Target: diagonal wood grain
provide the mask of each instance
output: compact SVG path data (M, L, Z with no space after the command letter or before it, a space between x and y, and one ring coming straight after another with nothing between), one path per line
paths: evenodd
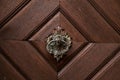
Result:
M65 30L65 32L66 32L72 37L73 41L78 42L87 42L87 40L75 29L77 28L73 28L75 27L63 16L64 15L60 13L62 12L58 12L49 22L46 22L48 23L44 25L42 29L41 27L41 31L40 29L34 36L33 34L33 38L32 36L29 40L34 41L46 41L46 38L52 33L55 28L56 30L56 27L60 26L61 28Z
M63 14L60 13L62 12L58 12L46 25L45 24L41 30L39 30L32 38L28 39L33 42L32 43L40 52L43 56L53 67L56 71L58 71L62 69L65 65L66 64L76 55L78 50L80 50L85 46L87 41L74 27L63 15ZM56 30L56 26L57 27L59 26L65 30L65 32L67 32L70 36L72 39L72 46L69 51L70 52L67 52L66 56L64 56L62 60L58 63L54 58L52 54L51 56L46 50L46 45L47 37L52 33L55 28Z
M73 21L71 21L78 29L85 37L89 39L89 41L94 42L120 42L120 37L118 33L117 35L117 32L112 28L111 27L97 12L90 4L87 0L76 0L78 1L72 0L60 0L60 6L64 13L66 13L66 15Z
M101 72L99 72L95 75L96 76L91 79L93 80L120 80L120 75L119 77L120 71L120 51L106 66L102 68L103 69L99 71Z
M10 58L13 63L17 66L18 66L21 71L31 80L47 80L51 79L52 80L56 80L57 78L57 74L51 67L44 59L28 42L14 41L0 41L0 45L1 49L5 52L4 54L9 58Z
M116 42L120 42L120 38L119 31L120 33L119 20L119 11L119 1L117 0L60 0L6 0L0 0L0 27L3 26L0 30L0 80L57 80L112 80L120 80L119 74L120 74L119 70L120 66L119 59L119 52L117 55L116 51L118 51L120 47L120 44ZM46 43L47 36L51 34L52 30L58 26L61 26L72 38L72 46L68 52L63 58L62 60L58 62L54 59L52 55L48 54L45 47ZM107 42L105 43L87 43L85 42ZM21 41L23 40L28 40L26 41ZM31 41L32 42L27 42L27 41Z
M30 0L0 0L0 28L4 27L2 26L6 24L5 23L9 21L12 17L22 9Z
M58 73L58 79L61 80L84 80L95 70L102 64L103 66L102 62L103 64L106 59L107 58L116 53L113 52L118 48L120 47L120 44L103 44L95 43L97 44L92 44L88 45L85 49L76 56L64 69Z
M54 13L54 9L55 11L56 9L59 5L59 1L57 0L33 0L27 5L25 6L27 7L23 7L25 8L20 11L22 12L20 12L8 23L0 30L0 39L16 40L22 40L24 39L38 27L38 25L42 24L48 17L49 16L53 13Z
M70 62L68 61L72 61L70 60L72 59L77 55L79 51L83 49L87 44L88 43L82 43L84 42L79 43L79 47L73 47L65 54L67 55L64 55L62 59L58 62L56 60L53 55L49 54L46 50L46 49L45 45L42 45L41 47L41 42L39 41L33 41L31 42L32 44L40 53L46 60L56 71L56 72L60 71L63 67L65 67L66 64Z
M26 80L23 76L16 71L16 69L14 69L14 68L4 57L0 51L0 80Z
M23 1L25 0L0 0L0 22L13 10Z
M89 0L90 2L102 16L106 19L109 24L111 24L114 29L120 34L120 1L118 0Z

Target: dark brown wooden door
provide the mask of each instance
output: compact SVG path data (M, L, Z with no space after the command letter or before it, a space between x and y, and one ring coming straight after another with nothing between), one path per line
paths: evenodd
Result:
M120 80L120 0L0 0L0 80ZM49 54L46 49L46 42L47 38L53 31L58 25L67 32L72 39L72 45L67 53L57 62L53 55Z

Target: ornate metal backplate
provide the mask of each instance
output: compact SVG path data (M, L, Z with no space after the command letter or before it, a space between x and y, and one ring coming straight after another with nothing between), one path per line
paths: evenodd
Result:
M67 54L65 53L69 50L72 43L71 38L63 29L60 29L62 28L58 26L57 29L55 29L51 35L47 38L47 44L46 48L49 53L54 55L54 59L55 57L58 62L61 58L62 58L64 54Z

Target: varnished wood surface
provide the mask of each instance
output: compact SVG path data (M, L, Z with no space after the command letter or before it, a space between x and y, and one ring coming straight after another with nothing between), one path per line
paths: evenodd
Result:
M76 0L78 1L72 0L62 0L60 1L60 5L61 9L66 13L67 16L68 14L69 18L71 18L73 24L74 23L80 32L82 32L85 37L89 39L89 41L96 42L120 42L120 37L117 33L117 32L113 30L109 24L104 20L90 4L87 0Z
M31 1L29 0L0 0L0 28L1 28L9 21L22 9L25 8L23 7Z
M45 43L42 47L41 45L42 45L40 41L33 41L31 42L34 47L40 52L41 52L41 53L45 59L49 62L54 69L58 72L69 62L73 57L74 59L74 55L75 57L81 49L82 50L87 44L88 43L81 43L83 42L79 43L80 44L73 47L71 47L71 48L67 53L67 54L63 56L62 61L61 59L58 63L56 60L53 56L54 55L49 54L46 50L46 46Z
M80 80L90 80L89 77L90 77L96 72L93 70L98 70L100 67L99 66L104 64L100 64L103 63L106 61L106 58L110 58L109 57L114 55L115 54L117 53L114 53L115 50L120 47L120 44L91 44L86 47L88 48L86 48L75 57L64 69L63 67L63 70L59 72L58 76L59 80L67 80L65 79L74 80L72 79L77 80L77 79Z
M90 4L90 1L84 0L80 0L76 1L72 0L53 0L49 1L45 0L31 0L28 4L24 5L26 6L8 22L6 23L0 31L0 39L15 40L27 40L31 38L33 36L53 17L57 14L57 12L61 11L64 16L67 17L68 21L70 21L85 38L86 39L90 42L120 42L119 27L120 26L111 25L104 17L100 15L100 12L96 10L97 7ZM110 14L110 13L111 12L107 11L109 8L106 7L105 9L107 9L106 12L106 13L108 12L113 19L111 20L114 20L110 23L116 22L117 22L116 24L119 25L118 23L119 23L119 6L114 6L115 4L118 5L119 3L119 2L111 0L110 2L113 3L113 10L115 9L117 11L113 11L114 12L116 12L117 17L114 16L113 13ZM99 3L97 4L102 4L102 2L97 2ZM103 2L103 3L107 4L107 0L106 2ZM63 24L65 23L66 24L64 21ZM73 3L75 4L72 4Z
M76 30L76 29L65 17L61 12L58 12L51 20L44 25L42 29L37 32L33 37L30 37L32 38L28 40L35 41L46 41L47 37L51 34L53 33L54 29L56 29L56 27L60 26L63 30L64 28L64 31L70 35L72 39L72 41L77 42L75 43L80 42L88 42L83 36L81 33L80 34L78 30Z
M0 55L0 80L27 80L18 72L17 72L15 68L6 60L2 54L1 52Z
M0 41L0 46L4 51L6 56L10 58L15 65L19 67L19 69L21 69L25 76L31 80L47 80L51 79L52 80L56 80L57 78L57 74L51 67L44 59L29 43L24 41L25 42L15 41Z
M32 31L39 27L45 20L47 18L48 18L49 15L52 14L53 11L58 7L59 3L58 2L60 1L56 0L31 0L31 2L24 7L25 8L21 10L23 11L21 11L10 21L0 30L0 39L5 39L10 40L8 39L15 40L22 40L26 38L31 32L32 34Z
M57 72L57 71L54 70L50 64L52 63L48 60L44 58L47 57L47 53L43 58L43 56L40 51L39 51L35 48L28 42L24 41L0 41L0 46L1 50L5 53L1 53L4 54L6 56L7 60L10 60L10 64L12 62L15 66L16 67L17 65L17 69L18 69L22 72L20 72L24 77L26 79L31 80L49 80L50 77L53 80L57 80L57 76L58 76L58 80L64 80L68 79L71 80L75 79L86 80L91 79L96 73L98 71L110 61L116 55L117 58L119 58L119 54L117 54L120 49L120 44L114 43L93 43L88 44L82 51L80 49L80 51L70 62L66 64L67 65L63 64L68 57L68 59L72 56L68 55L64 58L62 63L64 66L61 71L59 71L57 75ZM114 65L115 63L117 68L111 67L111 69L119 70L119 64L117 65L116 61L114 61ZM8 76L9 77L5 76L9 79L11 79L9 72L8 74L7 72ZM5 65L1 65L4 66L3 69L6 67L11 68ZM59 69L60 66L58 66L55 64L57 67L55 68ZM10 67L10 65L8 62L7 63ZM8 72L9 70L6 69ZM7 62L3 63L6 64L6 63ZM13 74L12 72L11 76ZM49 54L49 56L48 59L50 56ZM0 59L2 59L1 57ZM18 76L17 78L19 78ZM104 80L104 78L102 79ZM119 80L119 77L118 78Z
M120 78L120 74L119 76L120 72L120 51L106 66L99 72L97 72L99 73L95 75L95 78L94 76L92 80L119 80Z
M99 13L100 11L100 13L107 21L120 35L120 1L118 0L91 0L89 1L93 4L94 8L95 6L98 11Z
M120 18L119 20L120 12L120 4L119 0L0 0L0 80L92 80L120 80L119 73L120 63L119 65L120 37ZM50 55L46 50L46 41L48 36L53 32L54 28L58 27L58 26L62 27L72 38L72 46L68 52L64 55L62 59L58 62L53 58L53 55Z
M2 20L8 16L21 2L25 0L0 0L0 25L2 21Z

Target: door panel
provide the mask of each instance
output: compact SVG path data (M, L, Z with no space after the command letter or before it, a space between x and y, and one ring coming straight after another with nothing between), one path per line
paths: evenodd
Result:
M34 36L29 39L32 43L41 53L51 64L54 68L54 69L58 71L68 62L70 62L68 61L77 54L76 52L77 50L82 48L87 44L87 40L82 36L83 35L79 33L70 22L66 19L62 13L58 12L46 25L43 25L45 26L34 35ZM57 26L59 26L60 24L61 26L65 31L66 32L72 37L72 46L68 53L68 55L66 55L66 59L65 57L62 63L62 61L58 63L50 54L48 56L48 52L46 50L46 43L48 35L51 34L56 27Z
M115 56L119 57L119 54L117 54L120 49L120 44L114 43L105 43L107 44L99 43L91 43L87 45L70 61L65 66L65 63L63 68L62 66L62 70L59 70L58 74L58 78L59 80L63 80L70 79L70 80L77 79L82 80L91 79L96 73L98 71L104 66ZM32 46L29 42L23 41L25 42L17 41L0 41L0 46L3 51L4 51L4 55L8 57L22 72L25 76L25 78L34 80L49 80L50 77L52 80L56 80L57 78L57 71L55 71L48 59L48 60L43 58L45 58L40 52L40 51ZM66 59L63 59L64 62L69 58L69 54L66 58L65 56ZM53 64L55 65L58 70L59 68L59 66L56 66L59 64ZM114 68L111 68L111 69L115 69ZM118 69L119 68L115 68L116 69ZM120 65L115 65L118 66Z
M13 69L15 68L6 60L2 54L1 52L0 54L0 80L25 80L23 76L20 74L18 74L20 73L15 70L17 69ZM13 76L14 76L14 77L13 78Z
M79 45L76 44L72 47L71 48L63 58L61 61L57 62L56 59L54 59L53 55L52 57L50 53L49 55L47 51L46 52L46 47L45 46L47 45L43 44L41 43L43 42L38 41L33 41L31 42L34 47L40 52L41 52L41 53L45 59L49 62L54 69L58 72L68 63L69 63L69 61L75 57L78 53L78 52L84 48L87 44L88 43L82 43L84 42L79 43L81 42L78 43ZM41 46L42 45L44 46Z
M119 80L120 78L119 73L120 75L120 51L106 66L97 74L96 75L92 80L107 80L105 79L114 80Z
M81 52L64 68L61 72L60 71L58 75L59 79L60 80L74 80L72 79L77 80L77 79L80 80L91 80L89 79L90 77L88 76L92 76L90 75L95 73L94 69L95 70L98 70L101 66L102 65L106 62L107 58L109 58L117 53L114 53L117 48L120 47L120 45L116 44L99 44L95 43L97 44L90 44ZM74 73L76 74L73 74Z
M19 69L21 69L24 74L31 80L50 80L48 79L56 80L57 78L57 74L51 67L43 58L29 43L24 41L25 42L17 41L2 41L0 42L0 46L3 50L4 51L4 55L5 55L11 59L15 65L19 67Z
M119 20L120 12L120 4L119 0L0 0L0 80L120 80L120 69L119 71L120 66L119 61L120 57L120 23L119 25L120 19ZM58 62L55 56L60 57ZM70 46L67 49L66 46ZM64 53L62 52L67 51Z
M55 12L58 7L59 3L58 4L58 0L51 0L53 1L49 0L50 1L46 0L33 0L29 2L30 3L26 5L22 11L21 11L9 22L0 30L0 39L4 39L7 40L5 39L10 40L8 39L13 40L23 40L27 38L29 34L39 27L42 23L43 24L46 19L47 18L52 14Z
M98 42L120 42L120 37L112 28L97 12L96 11L88 2L87 0L80 0L76 1L72 0L61 0L60 5L62 6L60 6L61 8L66 14L67 15L71 18L74 23L83 34L84 36L88 38L89 41ZM72 4L73 3L75 4Z
M90 2L94 5L95 5L96 8L100 13L107 21L110 25L112 25L115 30L120 34L120 1L118 0L90 0Z
M28 0L0 0L0 28L5 25L5 23L9 21L15 14L19 12L19 10L21 10L24 6L25 5L30 1Z

